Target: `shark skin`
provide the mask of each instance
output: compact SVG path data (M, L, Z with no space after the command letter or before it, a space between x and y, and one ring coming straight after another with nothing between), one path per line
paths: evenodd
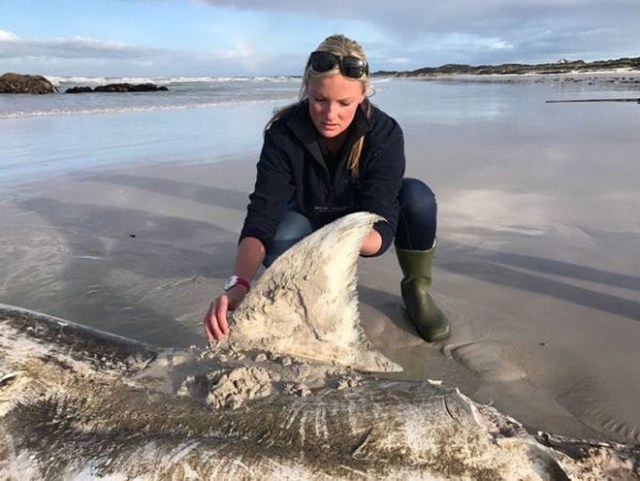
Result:
M381 372L399 371L403 369L379 353L366 338L360 324L358 308L356 267L362 241L369 233L374 222L384 219L373 214L357 213L344 217L325 228L312 233L278 258L255 283L243 302L233 314L233 327L229 342L243 349L251 348L262 349L319 362L348 366L362 371Z
M0 479L31 480L351 479L560 480L638 479L640 447L602 442L565 439L545 433L529 434L519 423L492 408L476 404L453 387L426 382L394 381L378 377L372 372L398 369L366 341L358 324L355 272L359 244L378 217L361 212L338 220L291 249L265 273L235 315L231 338L211 348L196 347L184 350L162 349L33 311L0 304ZM350 257L335 264L321 259L328 248ZM292 308L280 315L282 303ZM297 328L288 331L285 324L293 322ZM343 302L337 308L326 303Z

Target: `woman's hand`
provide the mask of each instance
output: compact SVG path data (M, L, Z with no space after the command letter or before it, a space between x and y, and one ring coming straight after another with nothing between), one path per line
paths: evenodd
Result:
M228 291L213 300L204 319L206 334L210 344L222 339L229 331L228 312L236 309L245 297L248 291L248 287L238 283ZM245 237L239 244L234 273L249 282L254 277L265 256L265 247L259 239L252 237Z
M224 294L216 298L212 301L204 319L205 328L206 334L210 344L213 344L216 340L221 341L229 332L228 312L235 310L244 298L248 290L242 285L238 284Z

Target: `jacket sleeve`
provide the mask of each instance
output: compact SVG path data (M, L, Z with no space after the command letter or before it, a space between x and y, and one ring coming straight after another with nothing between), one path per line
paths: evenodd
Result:
M382 237L382 245L380 250L371 257L378 256L384 253L391 244L397 227L400 209L398 198L405 170L404 138L401 128L395 120L391 119L391 124L379 137L364 172L361 181L361 200L363 209L378 214L387 220L375 223L373 227Z
M240 238L251 237L258 238L262 243L268 250L278 227L283 218L287 205L291 199L294 192L294 183L290 163L279 144L278 141L288 141L277 134L273 127L266 131L264 143L257 166L257 173L254 191L249 197L250 201Z

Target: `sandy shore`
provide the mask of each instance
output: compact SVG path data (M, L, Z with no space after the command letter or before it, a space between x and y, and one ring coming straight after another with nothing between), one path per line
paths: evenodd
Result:
M445 80L467 82L494 82L501 83L524 82L547 83L581 83L579 82L592 83L623 84L636 84L640 83L640 71L634 70L623 69L616 71L591 71L541 74L537 73L515 74L487 74L483 75L473 74L448 74L420 75L407 77L422 80Z
M571 436L640 443L640 349L640 222L634 213L639 194L620 188L616 197L591 202L577 193L562 201L544 192L501 188L498 175L485 185L480 171L469 188L463 175L450 182L441 180L458 168L442 156L437 175L440 209L439 248L434 272L436 297L453 324L453 337L444 344L427 345L417 336L404 317L399 291L400 274L392 251L379 258L362 260L359 269L362 324L367 334L382 352L406 368L401 377L419 380L440 379L482 403L489 403L532 428ZM4 256L0 271L0 301L41 311L154 344L180 346L205 343L201 320L211 297L219 291L230 270L254 172L253 160L240 159L228 162L185 166L155 165L63 175L37 184L5 189L0 202L0 245ZM427 176L418 166L409 173Z

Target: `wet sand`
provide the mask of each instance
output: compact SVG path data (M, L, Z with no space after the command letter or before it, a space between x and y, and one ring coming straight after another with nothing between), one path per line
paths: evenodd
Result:
M406 369L399 377L419 380L436 379L459 388L477 402L490 404L531 428L576 437L640 444L640 218L636 213L640 202L637 128L640 121L640 110L627 112L628 121L611 126L610 107L585 105L546 111L562 128L515 124L497 129L484 123L426 125L407 116L402 122L407 141L408 175L424 178L439 196L438 250L434 270L435 297L452 322L453 336L445 343L429 345L418 337L404 316L399 289L400 273L392 250L377 259L362 259L359 266L359 295L363 328L376 347ZM21 306L161 346L205 345L201 320L209 302L231 272L237 239L254 179L254 159L245 157L209 163L143 165L76 172L12 186L3 185L0 197L0 302Z
M429 345L418 338L404 316L399 291L400 274L392 251L379 258L360 260L359 287L362 323L366 333L383 353L406 368L400 377L414 379L440 379L459 388L478 402L491 404L532 428L571 436L640 443L640 353L637 347L640 331L639 225L630 225L627 231L587 228L554 221L549 215L562 217L563 205L551 199L532 199L494 190L459 191L443 188L440 197L440 238L434 275L436 297L453 324L453 337L445 343ZM2 251L0 298L3 302L41 311L154 344L180 346L205 343L201 320L210 298L218 292L231 267L254 170L253 161L240 159L223 163L186 166L149 166L69 175L5 191L0 207ZM635 203L622 199L631 211ZM535 211L548 208L545 217Z

